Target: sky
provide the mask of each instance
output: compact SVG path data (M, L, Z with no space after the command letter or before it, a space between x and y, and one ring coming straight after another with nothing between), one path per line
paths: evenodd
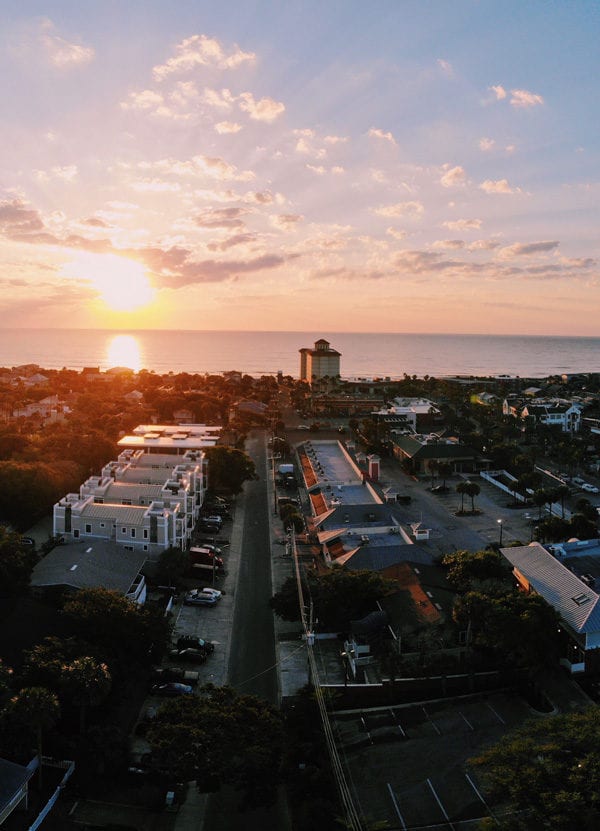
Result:
M0 327L535 334L598 336L600 299L599 234L600 179L599 150L600 4L592 0L452 0L288 0L93 2L2 0L0 11Z

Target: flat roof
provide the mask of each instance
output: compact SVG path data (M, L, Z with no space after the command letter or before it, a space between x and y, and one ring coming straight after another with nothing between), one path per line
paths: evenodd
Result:
M215 446L218 440L216 437L191 435L187 436L182 435L173 435L152 437L148 435L128 435L119 440L118 446L135 449L153 448L157 447L164 449L179 448L183 450L196 449Z
M77 589L102 587L120 592L124 594L128 593L148 555L144 552L136 549L131 552L113 542L86 538L82 540L55 547L35 566L31 580L31 585L37 587L70 586Z

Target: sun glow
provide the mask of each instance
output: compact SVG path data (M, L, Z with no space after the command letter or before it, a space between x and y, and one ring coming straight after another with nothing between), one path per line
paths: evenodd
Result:
M142 367L142 363L140 345L137 339L131 335L114 335L107 344L107 362L110 367L127 367L138 373Z
M113 311L133 311L149 304L154 298L154 292L143 265L131 259L113 254L93 254L88 252L79 254L75 260L64 269L69 275L90 281L102 301Z

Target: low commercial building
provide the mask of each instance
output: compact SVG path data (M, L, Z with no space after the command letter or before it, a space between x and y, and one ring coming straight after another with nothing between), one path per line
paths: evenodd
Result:
M392 436L392 453L400 462L404 463L412 474L427 474L428 466L431 462L449 464L453 473L466 472L471 472L477 467L478 455L473 449L452 438L441 438L434 434L427 435L413 434Z
M523 591L537 593L556 610L561 620L564 639L561 663L571 674L600 673L600 558L600 539L567 542L544 546L537 541L525 546L501 549L503 555L513 567L513 573Z

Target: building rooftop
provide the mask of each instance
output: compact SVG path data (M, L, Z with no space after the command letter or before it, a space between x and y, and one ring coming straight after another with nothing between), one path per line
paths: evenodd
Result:
M44 588L63 586L77 589L102 587L120 592L124 595L128 593L147 557L147 553L137 550L131 551L108 541L88 539L55 547L34 568L31 583L32 587Z
M502 549L502 554L527 581L533 589L555 608L561 617L574 631L579 633L600 632L600 597L595 588L595 580L600 577L600 539L556 544L545 547L538 542L525 546Z

